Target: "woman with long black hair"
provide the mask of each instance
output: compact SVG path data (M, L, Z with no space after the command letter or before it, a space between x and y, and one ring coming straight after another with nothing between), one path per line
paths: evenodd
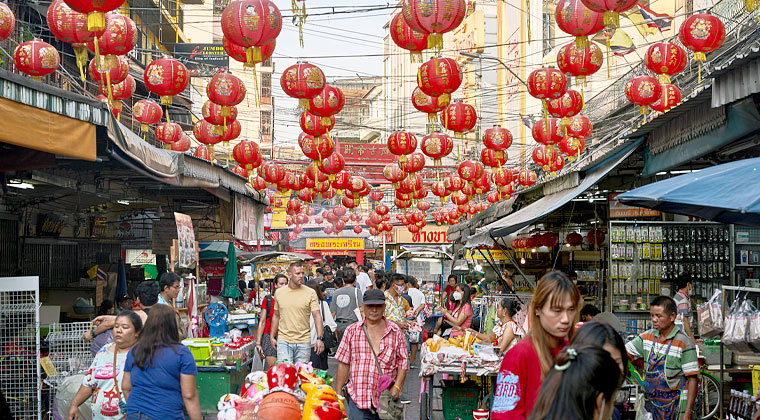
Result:
M518 343L525 334L513 319L520 310L520 304L516 301L509 298L505 298L498 302L496 313L497 321L491 334L482 334L477 331L472 329L468 329L471 333L476 335L477 338L493 344L498 347L499 354L502 354Z
M140 335L138 342L129 352L125 363L122 387L127 406L127 420L184 420L183 407L187 410L190 420L202 420L196 385L197 370L194 358L189 349L181 344L177 329L174 309L167 305L156 305L150 310L150 315Z
M451 300L455 303L450 311L444 307L440 308L442 315L442 320L449 324L451 327L450 337L455 337L465 335L465 330L471 327L473 316L473 310L471 304L471 289L466 283L458 283L450 296Z

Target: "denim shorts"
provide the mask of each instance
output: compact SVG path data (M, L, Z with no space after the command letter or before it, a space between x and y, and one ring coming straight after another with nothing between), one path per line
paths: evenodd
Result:
M287 343L278 339L277 344L277 360L286 360L294 364L298 362L309 363L311 355L311 343Z

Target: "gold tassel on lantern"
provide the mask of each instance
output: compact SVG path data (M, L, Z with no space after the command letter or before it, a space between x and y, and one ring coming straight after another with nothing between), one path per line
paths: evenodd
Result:
M309 99L303 98L299 98L299 109L304 110L309 110Z
M428 123L432 125L438 122L438 118L436 113L429 113L428 116ZM433 128L431 125L431 130L433 130Z
M102 12L92 12L88 14L88 32L102 32L105 28L105 14ZM97 41L95 41L95 42L97 46ZM97 40L97 36L95 39Z
M443 35L438 33L433 33L429 34L428 33L427 46L428 49L432 49L440 52L443 48Z
M745 0L745 8L747 12L752 12L758 9L759 4L758 0Z
M588 38L585 36L579 36L575 38L576 43L576 47L579 49L584 49L588 48L589 44Z
M332 121L333 120L329 117L321 117L320 120L322 126L329 126Z
M666 74L660 74L659 76L659 80L661 84L670 84L671 82L670 76Z
M84 68L87 64L88 55L86 46L83 44L74 44L77 45L73 47L75 53L77 65L79 69L82 82L86 82L86 80L84 72Z
M546 100L542 100L544 116L545 133L548 137L549 133L549 127L548 110Z
M253 76L254 86L254 92L253 97L254 95L255 102L257 109L260 105L259 104L259 96L260 94L258 84L257 72L256 67L256 63L254 63L252 67L253 69L253 73L252 71Z
M166 96L161 96L161 104L164 105L172 105L173 101L172 100L173 97L170 95L164 95ZM167 115L168 117L168 112Z
M619 15L617 12L613 11L605 11L603 16L604 24L605 26L610 27L618 27L619 25Z
M450 102L450 94L446 93L445 93L438 97L438 106L445 106L449 104Z
M146 124L141 124L141 132L148 132L149 130L149 126Z

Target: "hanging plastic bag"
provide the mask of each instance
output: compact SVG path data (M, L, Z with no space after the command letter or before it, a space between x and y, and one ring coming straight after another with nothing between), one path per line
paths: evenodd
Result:
M735 350L734 343L735 345L734 332L736 325L739 307L739 301L737 298L732 304L728 311L725 321L724 329L722 341L727 349Z
M723 331L724 323L722 301L722 290L718 289L708 301L702 304L698 305L697 309L698 327L700 336L704 338L711 338L720 335Z
M753 350L755 352L760 352L760 314L754 306L750 303L749 303L752 308L751 314L749 318L748 335L747 340L749 345Z

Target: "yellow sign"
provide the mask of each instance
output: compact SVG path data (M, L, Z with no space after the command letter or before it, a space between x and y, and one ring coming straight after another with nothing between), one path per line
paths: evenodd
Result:
M290 198L290 192L282 192L276 191L274 202L271 205L273 209L272 215L271 228L278 229L283 229L287 228L286 219L287 216L286 211L286 205ZM277 205L278 200L280 205Z
M481 53L484 51L485 39L485 22L484 11L481 10L471 13L453 33L454 41L454 60L461 64L468 61L472 60L472 57L461 55L462 52L475 53Z
M396 235L396 242L402 244L410 244L431 243L442 244L450 242L447 236L447 232L448 226L426 226L418 232L412 233L404 227L399 227L395 229Z
M485 260L484 255L493 260L500 261L507 261L514 257L513 253L511 252L508 254L501 250L493 250L495 249L488 250L484 249L482 252L476 249L469 249L466 255L466 259Z
M360 250L364 249L364 240L360 238L307 238L306 249L313 250Z

